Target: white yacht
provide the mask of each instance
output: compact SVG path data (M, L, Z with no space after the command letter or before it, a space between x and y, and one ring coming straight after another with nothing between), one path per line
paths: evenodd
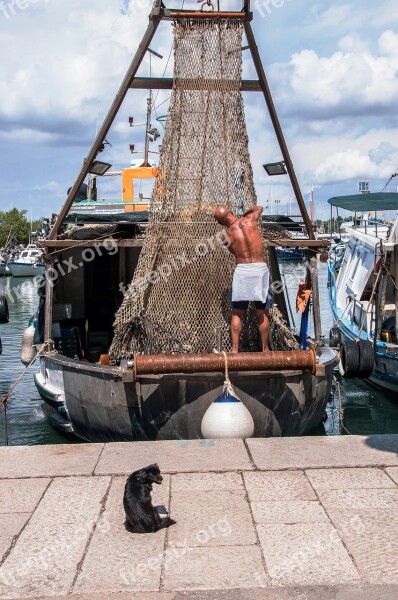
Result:
M16 259L8 262L7 266L12 276L17 277L33 277L42 274L45 268L42 258L42 252L33 244L29 244L20 254Z

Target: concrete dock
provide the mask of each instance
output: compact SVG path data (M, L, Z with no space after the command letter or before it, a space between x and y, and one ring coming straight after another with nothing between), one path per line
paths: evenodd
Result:
M285 438L220 441L198 440L0 448L0 599L23 598L48 599L69 596L75 600L111 599L162 600L193 599L248 600L297 598L303 600L397 599L398 595L398 435ZM153 503L165 505L178 524L153 534L130 534L125 530L122 497L127 473L157 461L165 477L162 486L154 486Z

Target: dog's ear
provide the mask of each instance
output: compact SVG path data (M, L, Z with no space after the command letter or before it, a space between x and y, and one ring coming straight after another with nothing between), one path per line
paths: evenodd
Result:
M146 483L147 481L148 474L146 470L145 469L141 469L141 470L135 472L133 475L134 480L138 481L140 483Z

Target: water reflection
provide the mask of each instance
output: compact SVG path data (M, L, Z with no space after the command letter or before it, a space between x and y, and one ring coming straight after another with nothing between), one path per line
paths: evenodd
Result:
M32 278L9 278L0 278L0 288L8 298L10 314L10 323L0 326L0 331L3 347L3 353L0 357L0 396L6 393L24 370L19 358L22 335L31 317L36 311L38 303L38 298L35 286ZM10 445L24 445L65 443L64 438L54 430L45 417L41 409L41 401L33 381L33 375L37 366L33 365L16 388L9 401L8 419L9 441ZM4 445L4 413L0 412L0 445Z

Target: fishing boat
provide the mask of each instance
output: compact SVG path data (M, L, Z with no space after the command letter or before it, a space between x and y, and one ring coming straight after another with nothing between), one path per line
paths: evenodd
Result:
M239 10L224 12L208 4L210 11L168 9L160 0L155 0L147 29L118 92L47 239L38 243L50 253L35 326L34 345L40 352L40 368L34 379L43 402L43 409L55 427L66 434L88 441L118 440L191 439L203 437L203 417L221 393L227 378L253 420L253 436L261 437L304 434L319 426L325 415L337 353L322 343L316 253L329 242L316 240L274 105L251 27L250 1L245 0ZM306 247L310 265L306 283L311 295L315 334L313 340L307 336L309 301L306 306L300 341L293 335L283 286L274 286L271 316L271 353L259 352L255 312L248 311L239 354L231 355L229 290L235 263L220 241L225 233L212 216L220 198L239 215L256 203L247 140L241 91L259 92L265 96L283 159L283 173L289 176L308 236L296 242L283 227L273 231L264 223L267 260L273 282L281 282L275 247ZM147 153L142 164L121 170L121 199L115 208L93 192L112 165L97 159L120 107L129 89L172 89L172 93L158 167L150 164ZM175 55L173 79L136 77L140 66L162 21L173 21ZM243 32L250 48L258 80L241 80ZM135 183L140 177L156 180L150 202L136 195ZM77 197L88 175L87 198ZM207 61L203 61L197 45L206 49ZM147 118L146 137L154 135ZM214 422L211 427L214 437L218 436Z
M367 378L370 382L386 390L398 392L398 354L397 321L398 294L396 284L398 280L398 218L389 223L379 221L376 217L363 219L358 217L358 213L367 214L387 210L398 211L398 193L368 193L364 195L360 194L330 198L328 201L331 207L341 208L356 213L350 229L345 229L349 236L347 241L341 240L332 246L329 252L328 267L328 282L330 302L336 324L330 332L331 346L340 346L340 370L343 376Z
M7 263L7 267L10 273L14 277L34 277L43 273L44 273L44 264L42 260L42 251L34 244L28 244L15 259L9 260Z

